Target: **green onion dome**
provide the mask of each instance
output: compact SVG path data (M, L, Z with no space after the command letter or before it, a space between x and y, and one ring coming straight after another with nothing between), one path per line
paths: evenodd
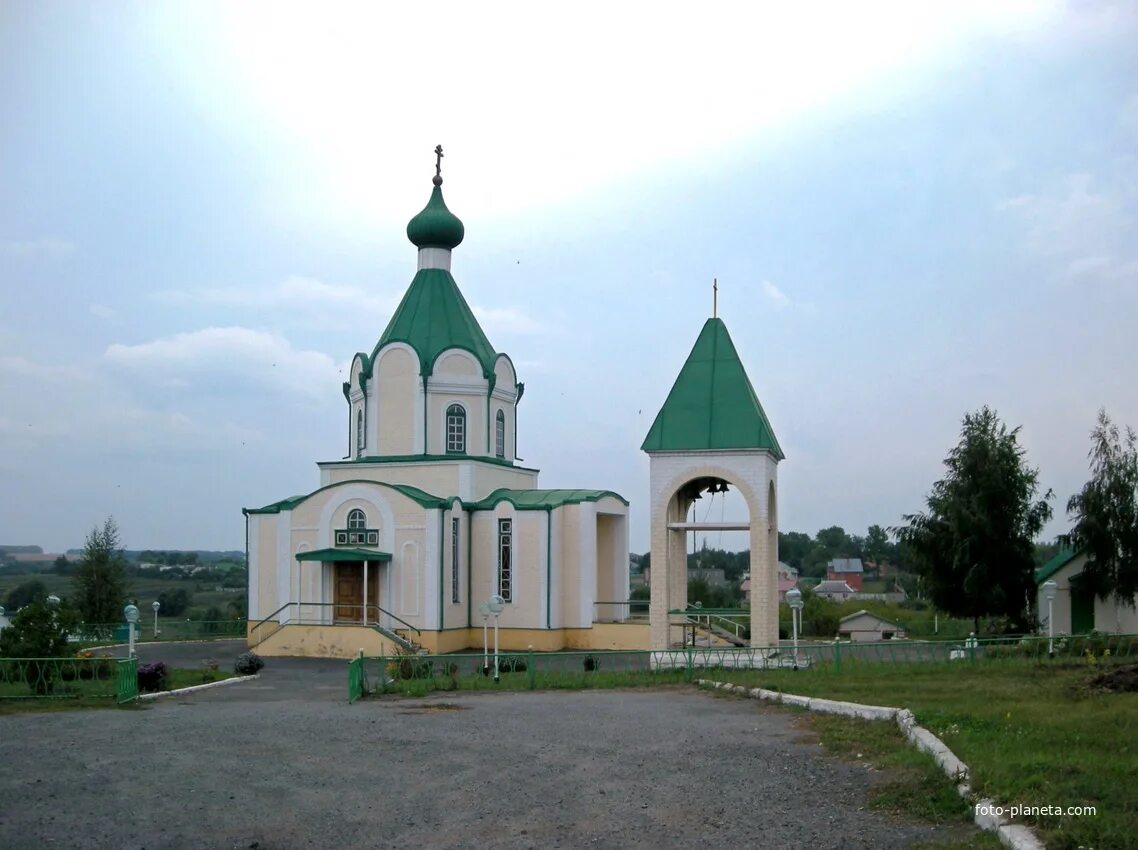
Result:
M411 219L407 226L407 235L410 241L419 248L433 248L452 249L462 242L464 235L464 226L460 219L449 211L443 199L441 188L442 178L437 176L433 178L434 186L430 199L424 209Z

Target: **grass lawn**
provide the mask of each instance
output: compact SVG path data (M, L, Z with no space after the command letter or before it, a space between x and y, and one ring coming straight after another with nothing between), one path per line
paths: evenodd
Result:
M848 669L839 674L829 670L713 671L707 678L807 695L910 708L921 724L940 737L971 769L973 790L1006 805L1055 806L1096 806L1096 815L1028 817L1016 819L1036 827L1049 848L1102 850L1138 846L1138 693L1111 693L1089 688L1088 681L1104 668L1102 663L1026 663L989 666L896 664Z
M0 715L28 712L46 712L85 709L119 707L114 696L115 684L112 678L105 680L78 680L55 683L57 696L36 698L28 685L21 681L0 681ZM167 691L232 678L238 675L230 670L204 671L200 668L172 668L167 674ZM125 707L131 707L135 703L128 703Z
M909 820L914 819L959 829L959 837L916 845L912 850L973 850L977 848L999 848L1003 845L994 834L982 832L974 825L971 805L961 798L931 757L913 748L893 724L812 713L786 706L787 711L799 713L802 726L818 737L824 751L848 761L872 765L874 769L882 771L885 778L874 786L869 795L869 804L872 809Z

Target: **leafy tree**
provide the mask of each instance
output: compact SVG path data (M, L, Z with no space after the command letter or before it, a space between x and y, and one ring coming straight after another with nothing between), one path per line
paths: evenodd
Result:
M886 559L889 549L889 537L885 529L875 524L868 527L862 550L864 557L869 561L879 565Z
M798 532L779 532L779 559L790 566L801 570L803 566L803 560L814 544L809 534Z
M0 631L0 658L39 659L69 656L68 633L76 627L78 616L74 610L66 606L52 607L40 598L23 607L13 618L9 626ZM15 668L17 676L22 677L36 695L51 693L58 663L31 660L19 662L9 662Z
M129 590L125 570L125 558L120 547L118 528L113 518L107 518L101 529L97 527L88 534L82 554L73 578L77 606L84 621L89 624L101 624L116 623L121 620L123 606Z
M1103 600L1112 595L1132 606L1138 589L1138 450L1135 432L1127 426L1124 438L1103 409L1099 411L1097 427L1092 431L1091 477L1080 493L1071 497L1067 505L1068 514L1076 520L1073 529L1065 538L1069 545L1087 555L1087 562L1082 574L1084 585Z
M10 612L14 612L33 602L45 599L48 594L47 589L42 581L34 579L22 583L9 592L4 602L5 609Z
M954 616L972 618L977 632L981 615L1007 617L1015 628L1025 630L1029 627L1027 600L1034 589L1033 542L1052 513L1049 503L1051 490L1036 502L1038 471L1027 466L1018 438L1019 428L1009 430L988 406L964 417L960 442L945 458L946 477L935 483L927 500L928 512L903 516L908 524L892 530L911 549L928 594L938 608Z
M73 566L66 556L67 555L60 555L53 563L52 571L59 575L71 575L73 572Z
M164 591L159 594L157 600L160 604L160 613L169 616L179 616L183 614L192 602L192 594L184 588L178 588L174 590Z

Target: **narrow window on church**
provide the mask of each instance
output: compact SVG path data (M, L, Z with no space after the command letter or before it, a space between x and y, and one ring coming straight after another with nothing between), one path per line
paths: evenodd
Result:
M508 519L501 519L498 524L499 569L498 573L499 595L507 602L512 602L512 521Z
M496 456L499 458L504 458L505 450L505 418L503 410L498 410L496 418Z
M459 569L459 550L460 527L458 518L452 518L452 597L452 603L460 603Z
M364 413L361 408L357 413L357 457L362 457L365 446L365 436Z
M446 453L466 453L466 413L462 405L454 404L448 407L446 414Z

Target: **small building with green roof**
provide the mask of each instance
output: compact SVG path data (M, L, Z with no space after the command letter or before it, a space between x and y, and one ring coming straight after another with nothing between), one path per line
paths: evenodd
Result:
M312 492L245 509L249 571L249 645L264 655L354 656L361 648L370 655L399 651L452 651L482 645L482 604L497 594L504 602L499 621L503 649L622 648L647 647L647 626L612 623L629 617L628 501L607 489L539 489L539 471L518 463L517 407L525 392L509 356L494 349L451 273L452 252L465 238L464 224L445 206L439 163L428 203L407 225L407 236L417 250L416 274L372 350L356 353L343 389L347 421L346 456L319 464L320 486Z
M1036 569L1034 577L1037 588L1037 616L1042 634L1067 635L1094 632L1121 634L1138 634L1138 595L1128 604L1112 595L1105 599L1096 598L1094 592L1084 585L1081 578L1087 563L1087 555L1064 546L1048 561ZM1054 582L1054 596L1049 606L1045 586L1047 582Z

